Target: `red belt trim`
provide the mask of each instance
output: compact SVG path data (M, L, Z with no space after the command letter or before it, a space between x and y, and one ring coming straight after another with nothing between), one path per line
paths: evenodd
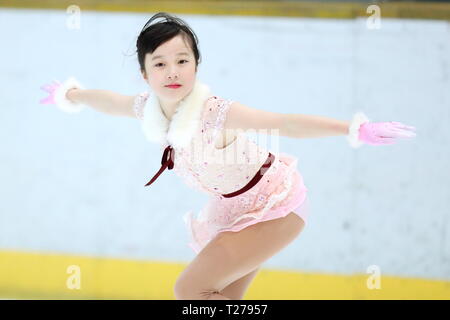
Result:
M260 181L264 174L270 167L274 161L275 160L275 156L269 152L268 158L255 175L244 187L234 192L227 194L223 194L222 196L226 198L230 198L238 195L245 192L250 189Z
M268 158L255 175L244 187L234 192L221 195L226 198L230 198L238 195L245 192L250 189L260 181L264 174L270 167L275 160L275 156L269 152ZM174 163L175 150L169 145L165 149L162 157L161 164L162 165L160 169L157 173L145 186L148 186L152 184L167 167L169 171L173 169Z

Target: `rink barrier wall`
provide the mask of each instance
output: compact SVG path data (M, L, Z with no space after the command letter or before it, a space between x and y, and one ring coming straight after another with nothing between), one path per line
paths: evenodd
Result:
M228 15L259 16L302 17L348 19L371 16L373 12L367 13L367 8L374 4L380 7L381 17L390 18L429 19L450 20L450 3L436 2L410 2L382 3L340 2L266 1L256 0L239 1L207 0L173 1L121 0L117 1L103 0L81 0L73 1L43 0L39 1L31 0L0 0L0 7L43 9L60 9L65 10L72 5L77 5L81 10L96 11L107 11L153 13L164 11L176 14Z
M47 253L0 250L0 298L13 299L73 299L105 299L170 300L175 299L173 292L175 281L187 264L167 261L153 261ZM373 274L328 274L315 272L311 273L295 270L268 269L263 267L252 282L243 300L297 300L312 299L358 300L397 299L405 300L420 299L431 299L446 300L450 299L450 282L434 279L406 278L388 275L381 275L378 288L373 286L377 283L370 280Z

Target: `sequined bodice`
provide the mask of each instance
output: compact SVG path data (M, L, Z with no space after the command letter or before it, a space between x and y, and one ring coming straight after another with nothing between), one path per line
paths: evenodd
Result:
M181 177L190 187L219 197L223 194L231 193L245 186L255 175L267 158L269 152L249 139L243 131L237 133L236 139L229 145L221 149L215 148L215 142L218 134L223 132L226 115L232 101L215 96L211 96L205 102L199 123L188 147L175 147L174 172ZM134 108L137 117L142 121L144 116L143 107L149 93L144 93L136 97ZM161 152L169 145L161 143Z

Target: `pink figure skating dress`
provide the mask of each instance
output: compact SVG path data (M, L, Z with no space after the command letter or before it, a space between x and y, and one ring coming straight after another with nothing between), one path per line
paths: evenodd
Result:
M172 169L191 187L211 196L196 218L190 210L183 216L190 238L189 246L198 254L218 233L225 231L237 232L248 226L261 222L286 216L291 212L295 212L306 224L309 213L309 202L306 195L307 191L301 175L297 169L297 158L285 153L273 154L247 138L244 132L238 134L233 142L222 149L215 148L216 135L222 132L228 109L233 102L211 94L209 87L197 80L192 91L180 103L170 122L160 108L159 101L155 95L144 92L136 96L134 107L137 118L141 120L144 133L150 141L158 143L164 152L161 169L147 185L151 184L166 168ZM248 190L235 196L230 195L246 186L261 171L262 178ZM260 170L272 155L269 169Z

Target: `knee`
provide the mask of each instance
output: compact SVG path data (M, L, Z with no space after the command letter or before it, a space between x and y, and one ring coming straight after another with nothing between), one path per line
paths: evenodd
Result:
M293 232L294 236L298 236L303 230L305 226L305 223L303 219L293 212L290 213L291 220L294 220L289 225Z
M216 290L210 289L212 290L207 290L200 288L188 280L178 279L175 284L174 289L174 295L176 300L206 300L212 295L219 292Z

